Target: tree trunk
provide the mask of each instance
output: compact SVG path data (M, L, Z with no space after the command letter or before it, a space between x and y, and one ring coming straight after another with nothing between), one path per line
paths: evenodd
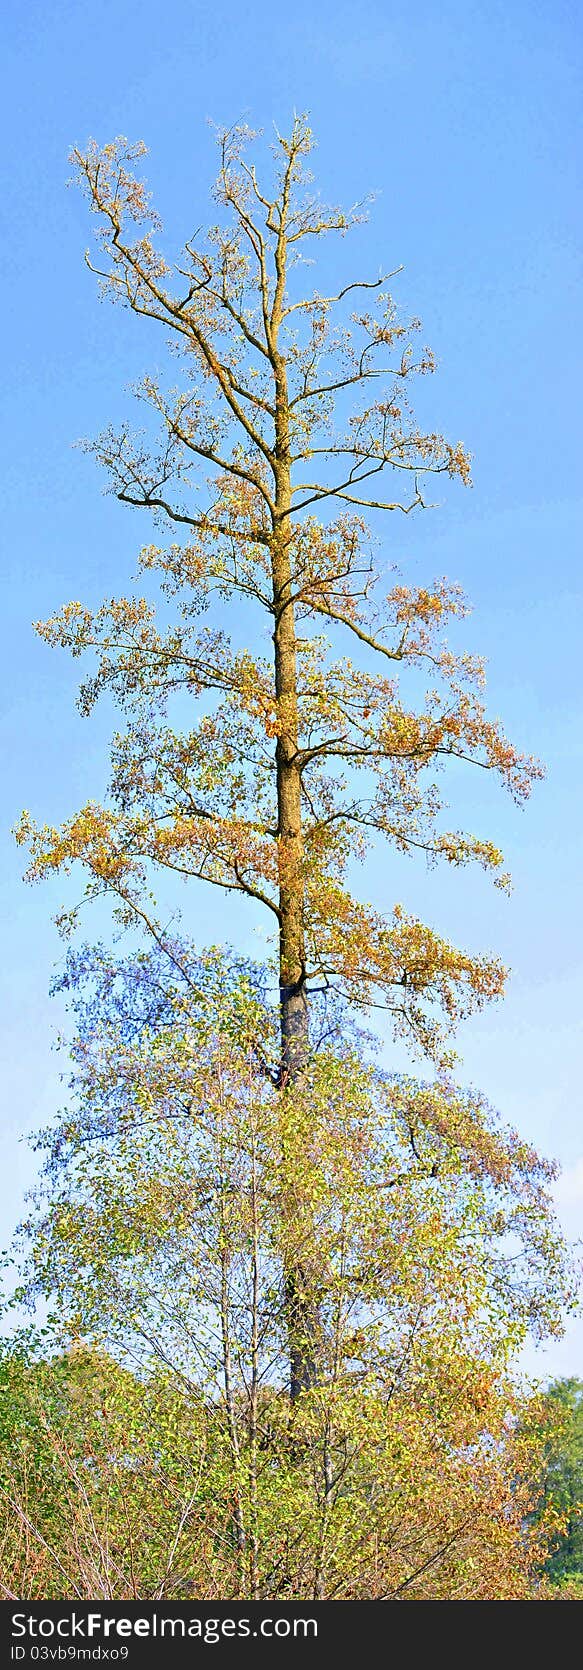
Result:
M276 510L271 548L274 614L275 687L280 727L276 747L280 932L279 942L281 1043L281 1094L289 1096L300 1092L309 1050L309 1016L305 977L304 898L305 891L302 830L301 781L298 760L298 714L297 651L289 544L291 532L291 475L289 457L289 410L285 362L274 352L276 395ZM314 1235L312 1214L297 1188L285 1188L284 1217L292 1228L293 1250L288 1250L285 1274L286 1303L290 1348L290 1394L292 1403L317 1380L318 1307L314 1276Z

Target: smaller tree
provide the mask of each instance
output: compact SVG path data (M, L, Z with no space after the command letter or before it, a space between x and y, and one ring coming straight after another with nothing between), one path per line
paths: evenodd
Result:
M552 1509L558 1518L546 1568L554 1583L567 1584L571 1588L579 1586L583 1598L583 1382L575 1378L556 1379L549 1387L548 1398L555 1415L555 1422L546 1447L546 1464L543 1503L545 1510Z
M62 1348L84 1341L128 1366L154 1397L161 1374L181 1409L171 1452L179 1502L186 1500L180 1446L205 1457L197 1494L195 1555L185 1540L172 1593L245 1598L525 1598L544 1554L543 1528L533 1521L526 1537L523 1524L536 1504L541 1427L519 1421L520 1400L508 1377L508 1360L529 1329L556 1328L563 1278L561 1247L554 1234L548 1190L552 1170L500 1126L483 1102L450 1086L405 1082L383 1073L328 1012L292 1104L278 1092L278 1014L265 1003L258 973L215 952L201 959L183 942L169 954L137 955L123 963L103 951L70 956L65 977L78 1018L70 1104L45 1138L48 1191L25 1230L32 1239L27 1292L57 1301ZM287 1270L305 1261L305 1214L289 1212L294 1197L310 1203L310 1256L318 1306L318 1377L294 1404L287 1391ZM140 1595L152 1594L161 1569L141 1564ZM140 1471L158 1465L149 1441L139 1453Z
M103 1352L76 1345L48 1359L25 1338L4 1344L0 1359L0 1592L3 1599L155 1599L181 1591L187 1595L202 1573L199 1553L205 1513L211 1513L210 1503L199 1490L204 1455L204 1429L196 1399L185 1400L174 1378L159 1371L141 1379Z
M224 1446L221 1409L187 1394L176 1376L159 1369L137 1376L103 1352L78 1345L47 1359L27 1336L2 1347L0 1358L0 1590L3 1599L217 1600L249 1593L241 1576ZM383 1598L387 1590L396 1598L552 1598L539 1569L547 1547L544 1517L532 1518L526 1538L520 1520L536 1500L549 1414L543 1402L532 1400L515 1422L506 1414L495 1445L482 1443L474 1465L471 1451L449 1458L435 1449L435 1433L428 1421L424 1448L420 1424L399 1396L394 1418L385 1429L391 1436L390 1473L376 1429L377 1472L373 1474L374 1449L361 1422L362 1448L340 1513L337 1499L327 1519L322 1559L322 1517L317 1508L312 1465L319 1455L316 1420L306 1423L293 1453L283 1445L275 1403L263 1428L261 1500L271 1523L258 1554L276 1559L257 1588L261 1597ZM490 1398L480 1412L492 1435L494 1405ZM414 1437L417 1480L405 1477ZM300 1516L293 1526L292 1502Z

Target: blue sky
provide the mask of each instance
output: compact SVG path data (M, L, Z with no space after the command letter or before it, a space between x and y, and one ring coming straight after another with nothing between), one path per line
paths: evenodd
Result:
M464 1028L464 1075L565 1168L557 1196L568 1229L581 1227L583 1200L580 829L582 816L580 389L581 383L581 12L566 0L445 0L358 5L297 0L292 8L178 0L166 11L147 0L103 0L98 8L72 0L33 0L4 14L2 261L3 652L0 723L4 740L0 874L5 950L0 973L3 1110L0 1137L0 1204L7 1234L17 1217L32 1163L18 1136L44 1119L60 1095L51 1041L59 1018L47 990L60 947L51 919L63 889L26 890L10 829L22 807L56 820L105 786L108 724L105 712L86 724L75 713L76 668L34 639L30 623L73 595L91 601L127 587L143 532L141 520L103 495L95 468L71 444L128 408L124 388L162 352L127 315L101 307L81 256L90 238L85 205L66 185L70 144L124 134L147 140L149 176L173 245L207 219L215 159L209 119L284 128L294 109L309 110L319 142L315 165L324 196L350 204L371 189L378 193L367 227L358 232L355 259L372 273L404 263L397 294L422 320L440 366L429 393L436 426L467 443L474 455L474 490L451 492L437 512L387 529L387 556L420 578L442 573L461 581L474 603L467 644L488 656L490 704L519 744L545 758L548 774L524 812L475 780L456 783L456 821L504 843L516 883L509 902L476 876L427 876L421 867L376 867L364 890L389 904L397 896L463 944L498 951L513 971L507 1002ZM583 1372L583 1329L579 1323L561 1345L528 1360L536 1372ZM217 937L216 900L199 889L188 905L188 926L201 941ZM230 929L258 948L251 924L229 908Z

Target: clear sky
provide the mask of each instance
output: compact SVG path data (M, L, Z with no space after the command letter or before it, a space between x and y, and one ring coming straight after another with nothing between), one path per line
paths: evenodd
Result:
M582 748L581 613L581 123L582 15L575 0L392 0L300 0L282 9L256 0L176 0L167 8L146 0L29 0L4 8L2 252L2 516L3 574L1 891L4 932L0 1003L3 1108L0 1138L0 1203L7 1240L32 1171L18 1134L44 1120L61 1093L51 1041L59 1018L47 988L60 947L51 919L63 888L25 889L10 829L23 805L42 818L59 819L105 787L107 715L83 723L75 711L76 667L34 639L30 623L72 596L91 601L127 588L145 524L101 492L94 466L71 445L126 410L125 384L155 363L162 347L125 314L101 307L82 259L90 234L81 196L66 190L70 144L122 134L149 144L148 174L174 246L207 219L215 159L208 120L284 128L294 109L309 110L319 141L315 165L324 196L350 204L373 188L379 194L357 249L372 274L404 263L398 296L422 320L441 367L430 391L435 424L475 454L473 491L453 490L439 511L387 529L387 555L419 579L441 574L460 580L475 604L467 645L488 655L490 704L522 747L544 756L549 774L521 813L474 774L456 787L455 821L504 843L517 885L509 902L480 878L392 865L366 879L365 894L390 905L396 897L470 948L496 949L513 970L507 1001L464 1028L465 1075L565 1169L558 1192L564 1223L574 1233L583 1216L581 897ZM579 1323L562 1344L529 1360L537 1372L583 1373L583 1329ZM202 941L217 938L217 898L199 889L188 906L187 926ZM246 932L248 949L260 944L229 906L232 933Z

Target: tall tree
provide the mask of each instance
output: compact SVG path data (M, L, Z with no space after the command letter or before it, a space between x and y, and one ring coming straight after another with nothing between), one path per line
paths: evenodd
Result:
M482 662L448 647L442 629L466 611L459 589L441 579L419 587L384 578L367 522L423 508L426 478L442 474L467 482L470 462L463 448L417 426L408 394L413 378L434 370L431 353L413 349L418 321L402 322L387 288L389 276L341 282L335 294L307 293L301 282L314 241L349 230L361 213L324 208L305 171L312 140L305 119L297 119L289 137L276 140L273 179L264 185L247 157L248 134L239 127L222 135L217 195L222 217L202 244L190 239L173 267L153 243L158 224L134 167L145 149L122 141L73 155L97 223L102 253L96 266L105 293L168 332L184 380L178 389L146 376L138 390L151 435L106 432L94 448L120 501L146 511L186 543L146 544L139 562L176 604L171 621L158 623L146 597L120 597L92 612L75 601L38 629L49 642L97 654L96 672L82 688L82 711L109 689L130 724L113 742L111 800L86 806L62 830L36 829L25 816L19 838L31 842L33 877L79 860L89 873L89 892L113 892L124 920L141 919L160 944L165 938L147 889L152 866L245 895L264 908L277 927L281 1031L278 1083L284 1098L297 1090L308 1061L310 994L332 986L352 1004L386 1007L398 1032L444 1067L451 1060L447 1038L460 1018L502 991L505 973L497 960L458 949L397 905L390 920L351 894L348 867L375 839L457 865L476 859L503 885L502 854L490 840L442 829L438 767L452 757L496 773L519 801L527 794L539 767L519 755L481 705ZM317 1276L308 1202L291 1194L288 1212L302 1223L304 1250L287 1273L292 1399L315 1381L318 1355ZM233 643L216 617L200 631L197 617L214 603L235 605ZM269 627L268 653L263 657L243 641L252 612ZM201 699L202 715L196 724L183 697ZM332 641L343 633L339 659Z

